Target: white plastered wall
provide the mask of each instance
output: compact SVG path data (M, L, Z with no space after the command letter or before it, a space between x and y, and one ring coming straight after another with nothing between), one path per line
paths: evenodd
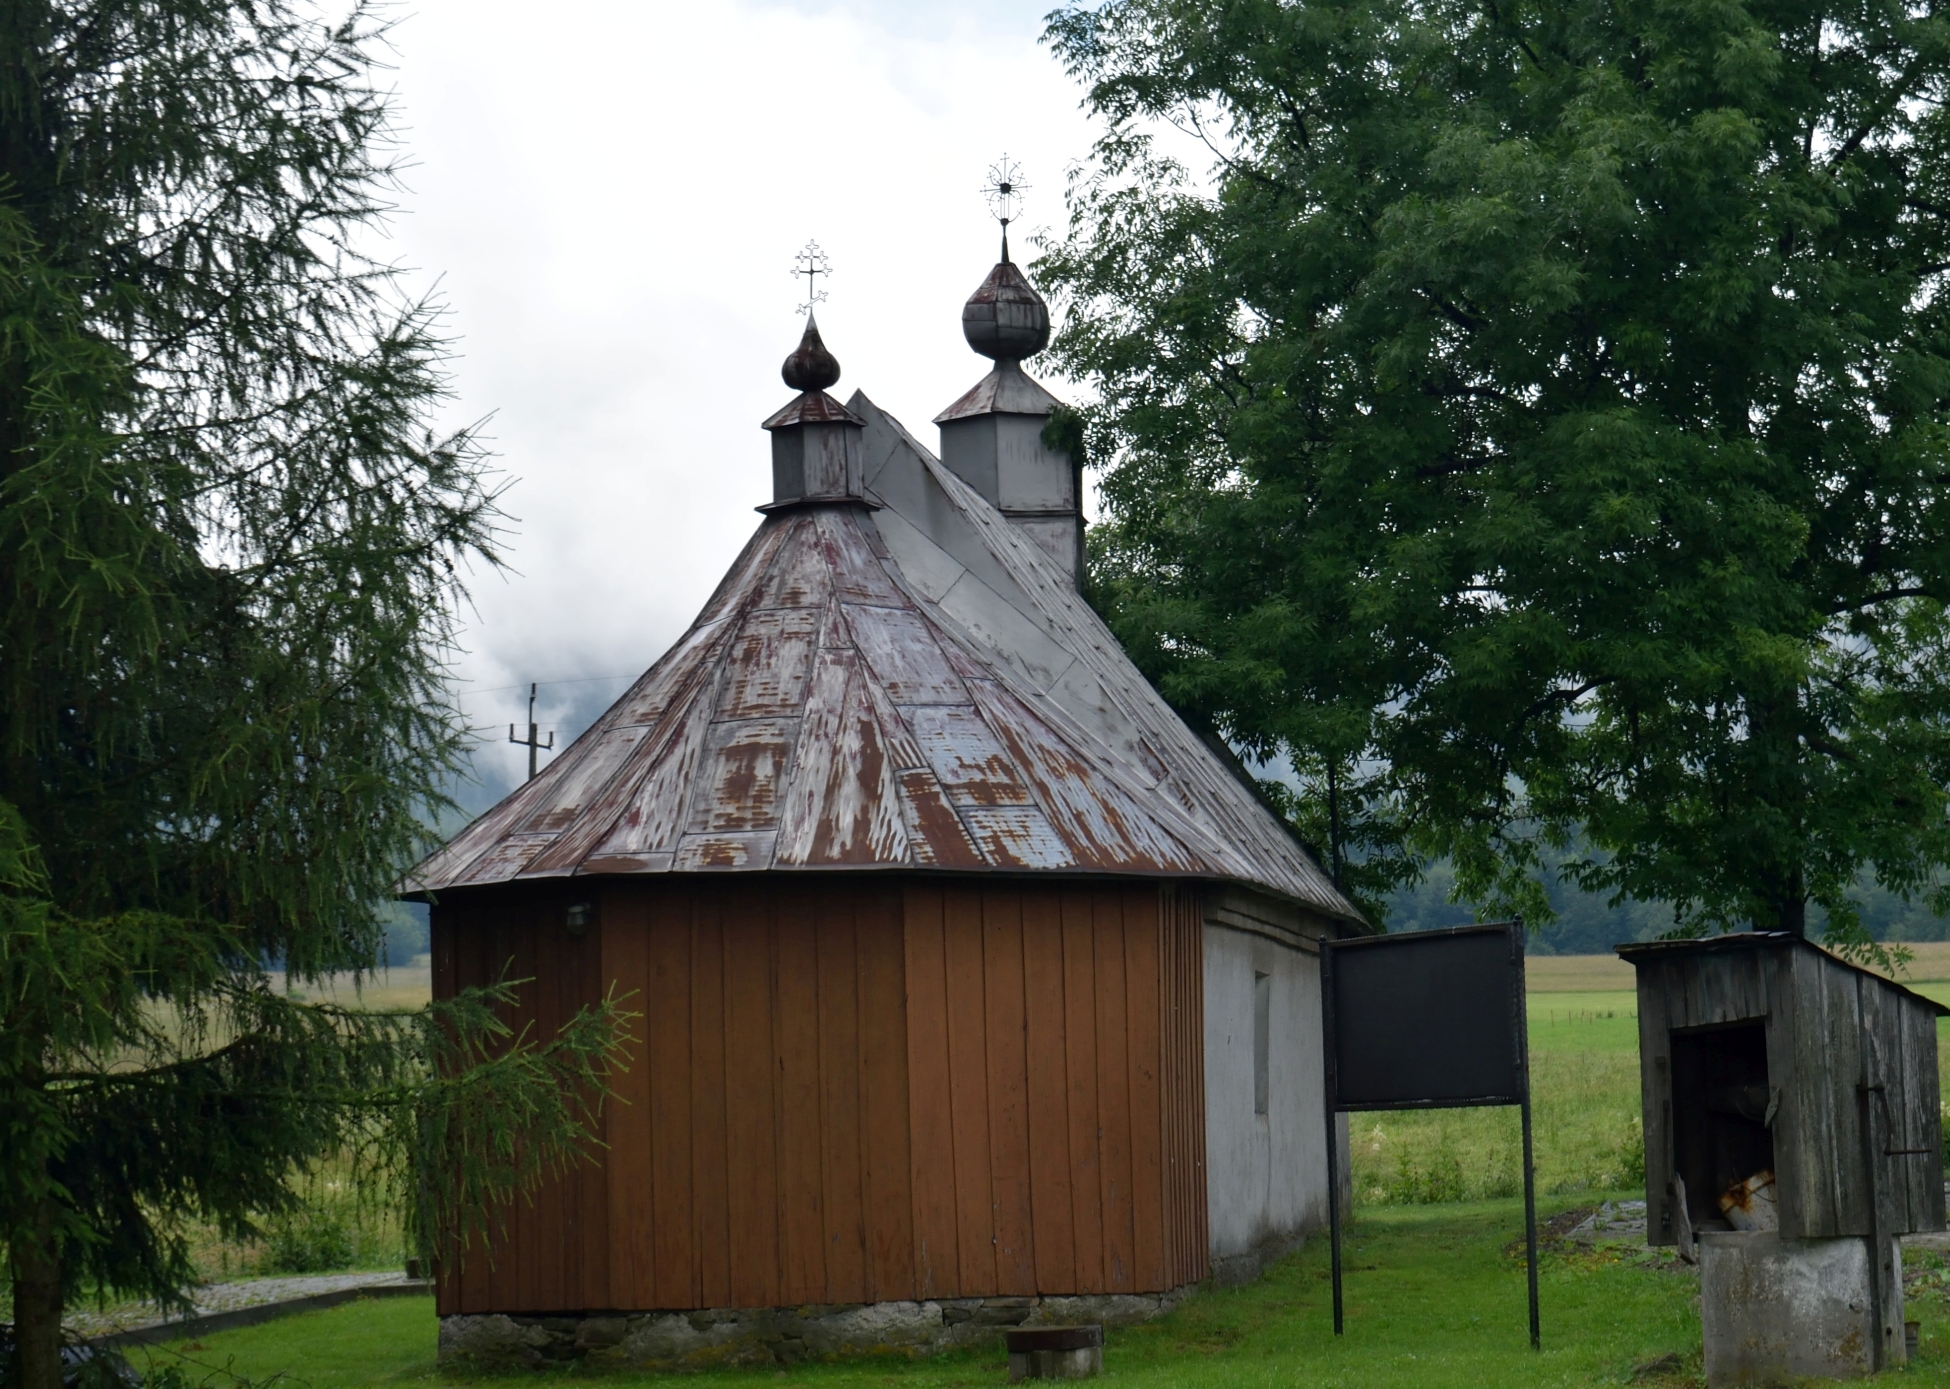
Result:
M1322 1104L1321 1014L1317 946L1289 924L1252 921L1252 904L1235 897L1208 904L1203 935L1208 1220L1213 1275L1222 1283L1256 1278L1264 1262L1285 1252L1327 1223L1327 1166ZM1255 1113L1254 1022L1255 975L1270 976L1267 1114Z

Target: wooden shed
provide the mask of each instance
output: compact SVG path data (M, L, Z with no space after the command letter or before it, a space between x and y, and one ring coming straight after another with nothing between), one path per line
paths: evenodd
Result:
M1636 966L1650 1243L1674 1244L1681 1232L1671 1193L1674 1173L1682 1177L1693 1228L1724 1227L1717 1199L1730 1184L1767 1169L1775 1176L1780 1235L1788 1239L1893 1236L1945 1228L1936 1020L1950 1009L1788 933L1771 932L1620 946L1617 952Z
M845 406L824 392L839 373L811 322L784 375L802 394L772 418L774 495L756 532L692 627L581 739L417 870L409 888L432 904L435 992L522 975L521 1016L544 1030L612 987L635 997L643 1033L607 1107L601 1157L514 1211L489 1254L440 1271L443 1349L543 1358L588 1353L645 1365L767 1358L863 1344L943 1345L998 1325L1064 1315L1065 1299L1095 1298L1093 1318L1150 1312L1210 1274L1243 1278L1325 1221L1317 940L1364 928L1358 915L1238 774L1166 707L1077 592L1077 471L1039 437L1053 400L1018 365L1048 337L1042 302L1006 261L983 287L1011 313L967 330L997 369L943 416L949 467L859 392Z

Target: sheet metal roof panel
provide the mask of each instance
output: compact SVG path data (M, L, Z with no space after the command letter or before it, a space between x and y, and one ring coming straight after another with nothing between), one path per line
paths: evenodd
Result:
M800 735L801 747L784 794L777 854L780 864L870 865L907 859L907 835L886 747L856 652L824 651L815 675Z
M783 528L786 542L751 605L761 609L783 608L824 610L832 599L833 579L830 561L818 546L803 544L803 529L813 523L812 516L803 513L790 517Z
M718 719L725 720L794 715L804 704L825 614L818 608L759 609L747 615L727 653L717 708Z
M701 672L715 672L714 645L727 636L727 625L723 618L701 622L683 635L669 653L630 687L602 722L607 727L656 724L674 700L681 698Z
M934 704L914 706L901 711L927 762L952 804L962 806L1024 805L1033 803L1027 787L1000 741L973 703L956 706Z
M593 740L584 740L555 783L554 794L539 803L520 823L521 832L554 835L576 823L641 750L649 729L640 725L612 727Z
M763 870L772 866L777 832L716 832L687 835L682 839L668 871L675 872L695 872L713 870Z
M668 853L675 849L687 808L687 792L695 779L712 727L710 713L713 685L699 680L685 703L677 705L646 741L644 755L631 780L614 782L609 803L593 811L559 842L542 867L576 866L592 854L605 856Z
M931 624L919 609L850 605L843 607L846 625L873 678L896 705L965 705L970 702L967 689L944 655Z
M1072 869L1080 866L1068 844L1041 809L1032 805L971 807L962 812L962 818L988 864L1001 868L1055 870Z
M875 530L863 522L862 511L853 507L824 507L809 515L833 578L835 596L845 605L866 605L905 609L912 607L912 596L889 574L886 553Z
M1202 866L1197 855L1175 838L1154 814L1148 814L1120 784L1088 778L1067 741L1024 704L993 681L973 681L969 684L986 721L1006 743L1011 757L1034 789L1037 802L1051 809L1053 825L1068 844L1073 860L1083 867L1109 869L1137 859L1195 874Z
M780 802L802 720L795 718L764 718L712 724L690 791L687 833L776 831L779 822Z

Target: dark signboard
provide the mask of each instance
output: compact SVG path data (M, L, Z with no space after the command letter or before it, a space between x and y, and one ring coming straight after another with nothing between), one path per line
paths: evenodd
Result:
M1528 1080L1523 927L1517 922L1322 942L1321 969L1334 1330L1343 1331L1338 1113L1365 1110L1511 1105L1520 1107L1531 1344L1540 1345L1533 1152Z
M1521 939L1504 924L1384 936L1334 943L1324 955L1323 986L1331 1027L1328 1076L1331 1106L1340 1111L1402 1108L1521 1104L1526 1092L1523 1047L1523 959Z

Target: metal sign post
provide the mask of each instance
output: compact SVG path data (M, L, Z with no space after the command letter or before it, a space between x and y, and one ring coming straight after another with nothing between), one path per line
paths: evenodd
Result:
M1339 1114L1378 1110L1517 1105L1521 1113L1531 1345L1540 1347L1535 1192L1524 982L1524 935L1521 921L1321 943L1321 971L1334 1331L1343 1334Z

